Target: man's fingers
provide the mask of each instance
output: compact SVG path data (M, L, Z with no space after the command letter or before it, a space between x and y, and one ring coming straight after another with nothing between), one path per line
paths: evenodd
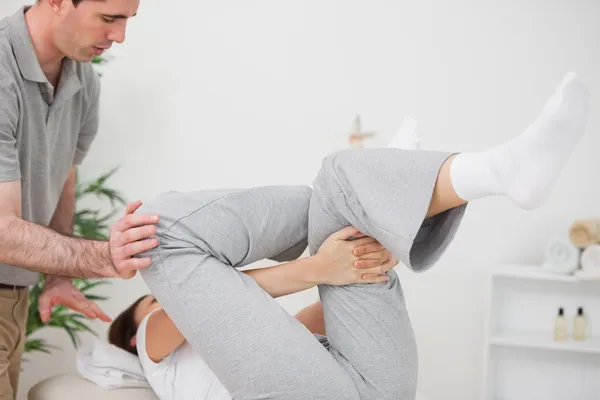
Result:
M47 295L43 294L39 297L38 301L38 305L40 316L40 317L43 323L47 322L50 316L51 312L50 298Z
M150 239L147 239L140 241L129 243L122 247L119 253L124 258L128 258L153 248L158 245L158 241L155 237Z
M95 303L90 301L90 306L92 310L96 315L99 319L105 322L111 322L112 319Z
M120 219L114 226L113 229L119 232L123 233L129 229L146 225L152 225L156 224L159 220L159 216L155 214L130 214Z
M124 261L119 265L118 272L121 277L126 279L133 278L135 275L137 270L149 267L152 263L151 258L147 257L143 258L132 258L128 260Z
M95 319L97 316L93 310L91 304L92 304L82 293L78 292L73 292L68 296L64 296L64 295L57 299L57 302L71 309L79 312L87 316L88 318Z
M143 203L139 200L136 200L136 201L128 203L126 206L125 215L129 214L133 214L142 204Z
M118 236L115 243L119 247L127 245L129 243L136 242L150 237L156 233L156 226L152 225L128 229Z

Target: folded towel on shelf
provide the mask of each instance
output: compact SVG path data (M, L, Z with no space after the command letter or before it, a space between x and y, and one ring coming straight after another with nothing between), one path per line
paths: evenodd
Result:
M583 251L581 255L581 269L576 272L576 275L583 278L600 278L600 245L596 245L587 246Z
M545 251L545 259L541 267L546 271L561 274L572 274L578 269L580 261L580 251L568 238L556 237L549 240L547 243Z
M594 244L600 244L600 218L596 219L583 219L574 221L569 228L569 238L574 245L582 249Z
M89 380L106 389L131 388L151 388L145 377L143 370L138 357L107 342L101 339L96 339L89 345L83 346L77 351L76 358L76 366L77 370L81 376Z

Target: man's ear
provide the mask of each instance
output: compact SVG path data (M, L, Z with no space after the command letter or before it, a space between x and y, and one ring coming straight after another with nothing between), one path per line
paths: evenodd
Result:
M137 341L135 334L131 339L130 341L130 345L133 347L136 347Z
M55 13L60 13L62 9L63 9L67 2L67 0L45 0L51 8Z

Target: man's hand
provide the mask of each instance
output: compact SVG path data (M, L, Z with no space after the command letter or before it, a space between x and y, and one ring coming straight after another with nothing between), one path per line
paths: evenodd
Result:
M384 282L389 279L384 273L398 264L389 251L373 238L366 236L354 227L347 227L330 235L319 249L315 257L319 258L321 267L317 274L318 283L333 285L343 285L357 283L371 283ZM352 238L355 240L346 240Z
M98 318L105 322L111 322L111 318L102 311L99 306L85 297L86 296L74 287L70 278L54 276L46 276L46 284L39 299L39 311L41 319L45 323L49 321L53 307L61 304L73 310L81 313L92 319Z
M141 258L134 258L135 255L151 249L158 245L158 240L150 237L156 233L156 229L155 225L159 220L159 216L154 214L133 214L142 205L142 201L135 201L126 206L125 216L111 227L109 243L110 255L114 270L116 276L127 279L134 277L138 269L145 268L151 265L151 260L149 257Z

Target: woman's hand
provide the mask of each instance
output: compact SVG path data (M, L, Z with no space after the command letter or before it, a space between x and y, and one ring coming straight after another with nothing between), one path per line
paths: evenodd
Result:
M319 249L315 256L319 261L316 273L316 280L317 284L340 285L359 283L372 283L385 282L389 279L384 273L398 264L398 261L393 258L390 252L383 248L381 244L374 239L363 234L354 227L349 226L344 228L328 237ZM346 240L352 237L359 239Z

